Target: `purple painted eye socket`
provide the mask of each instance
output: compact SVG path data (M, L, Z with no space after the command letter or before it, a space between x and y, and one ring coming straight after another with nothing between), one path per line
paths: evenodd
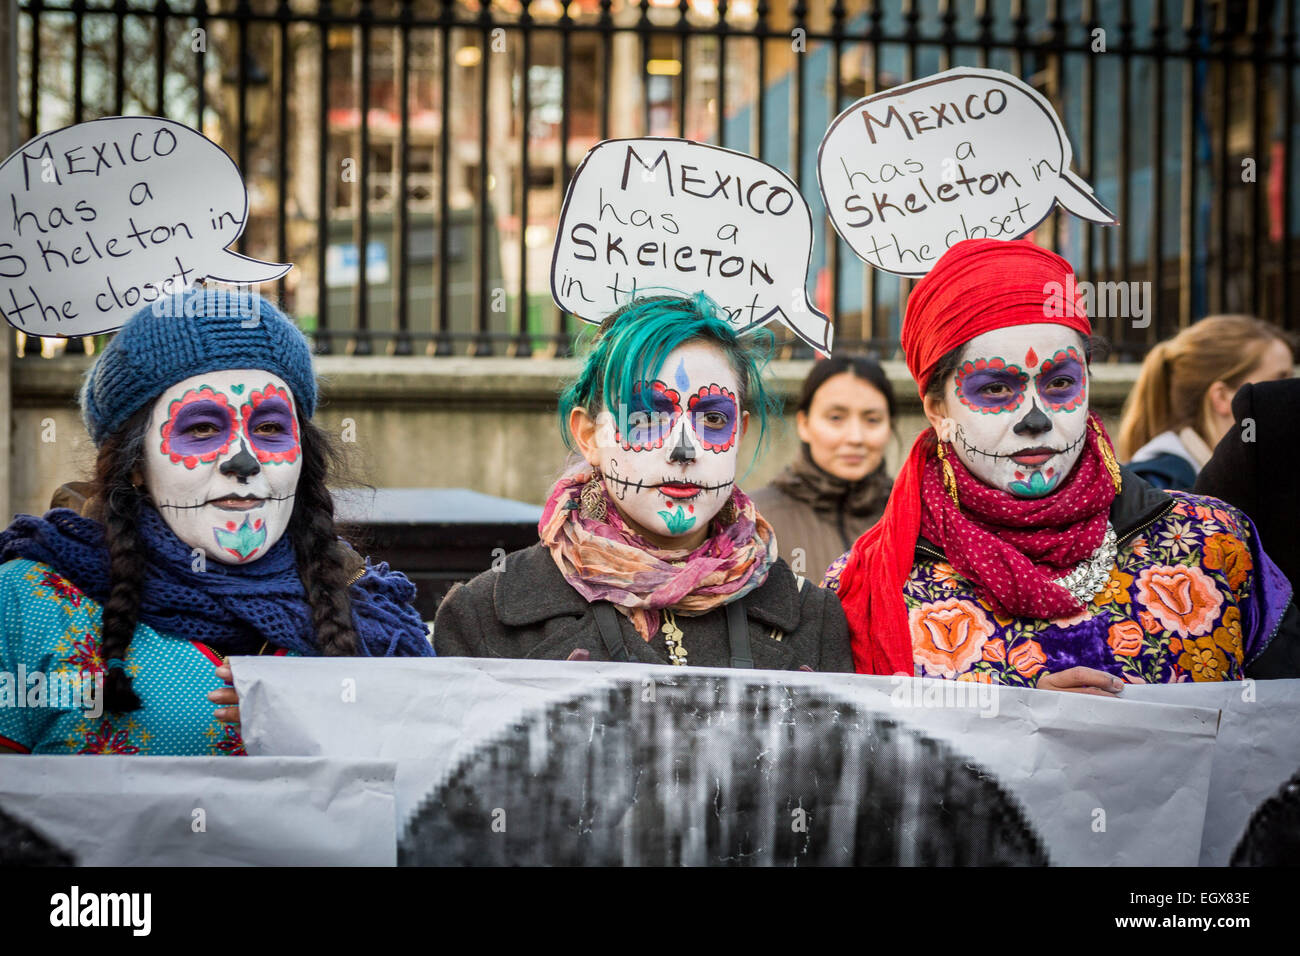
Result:
M1017 366L1008 364L1001 358L996 357L989 359L982 358L964 362L958 370L955 382L956 395L965 406L984 414L993 414L1014 410L1021 404L1028 385L1028 376Z
M702 446L707 450L719 453L729 450L735 442L739 417L738 404L734 394L725 387L714 383L700 388L688 401L689 412L692 416L691 422Z
M693 422L696 433L706 441L712 444L726 444L735 431L736 415L736 404L730 397L708 396L700 399L692 406Z
M235 427L232 411L228 406L209 399L197 399L184 404L172 419L167 449L174 454L186 456L203 456L220 452L232 439Z
M645 388L638 386L633 395L633 408L628 415L618 439L625 450L639 451L662 447L663 442L671 432L681 414L680 394L661 381L656 380L649 383Z
M663 441L671 432L676 420L672 412L663 410L639 410L631 413L628 418L627 436L624 444L634 446L642 446L636 450L648 447L660 447Z
M287 402L276 395L265 399L248 415L247 430L249 439L255 447L263 451L275 453L287 451L295 447L297 443L293 413Z
M1081 406L1086 400L1086 371L1083 363L1074 348L1058 351L1052 358L1044 361L1037 379L1037 388L1045 403L1056 411L1071 411Z

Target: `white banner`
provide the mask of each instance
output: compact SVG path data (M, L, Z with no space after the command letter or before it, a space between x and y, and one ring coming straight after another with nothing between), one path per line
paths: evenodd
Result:
M97 756L11 756L0 758L0 864L118 866L129 865L202 866L253 865L276 866L392 866L395 860L394 764L372 760L230 757L117 757Z
M235 658L233 665L248 752L377 757L397 761L398 864L492 863L709 864L1054 864L1196 865L1218 716L1216 711L957 682L807 673L487 659L384 660Z
M1240 682L1191 683L1168 685L1137 685L1125 688L1124 695L1135 700L1221 709L1222 714L1211 777L1202 843L1201 866L1227 866L1248 825L1252 813L1300 769L1300 735L1295 731L1300 724L1300 680L1265 680Z

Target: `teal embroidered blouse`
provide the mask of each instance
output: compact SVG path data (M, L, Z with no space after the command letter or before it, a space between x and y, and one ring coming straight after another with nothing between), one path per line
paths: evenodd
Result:
M214 672L222 657L204 644L166 635L141 622L137 626L124 662L143 705L139 710L117 715L101 712L98 696L105 670L98 643L102 606L44 563L17 558L0 565L0 745L25 754L243 755L246 751L237 729L214 718L217 706L207 699L208 693L224 685Z

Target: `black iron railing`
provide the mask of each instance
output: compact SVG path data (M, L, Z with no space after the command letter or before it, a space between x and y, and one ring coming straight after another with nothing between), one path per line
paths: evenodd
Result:
M674 134L747 151L790 172L815 210L814 299L835 317L838 344L892 354L908 282L864 267L825 221L815 182L816 146L831 117L862 95L957 64L1002 68L1031 82L1053 101L1076 147L1075 165L1124 224L1110 231L1053 213L1035 237L1071 258L1083 279L1150 283L1150 323L1123 316L1098 318L1098 328L1126 358L1208 312L1254 312L1293 328L1300 322L1300 267L1291 264L1300 220L1294 193L1300 166L1295 155L1298 0L915 0L805 3L758 0L497 0L111 0L21 0L22 128L32 135L106 114L151 113L190 123L221 143L238 161L254 197L240 252L298 265L273 291L326 351L464 354L570 353L583 325L550 303L547 265L561 198L587 147L608 135Z

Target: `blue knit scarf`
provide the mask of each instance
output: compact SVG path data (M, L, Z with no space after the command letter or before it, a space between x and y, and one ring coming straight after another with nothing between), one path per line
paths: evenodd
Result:
M265 643L306 656L319 656L309 606L298 571L291 541L285 534L262 557L244 566L207 561L204 570L194 570L191 547L176 537L158 511L148 502L141 504L137 526L145 557L139 618L162 633L205 643L223 654L257 654ZM66 508L55 508L40 517L20 514L0 536L0 562L21 558L44 562L102 605L110 595L109 557L103 525ZM410 603L415 594L414 584L383 562L366 566L366 572L349 590L360 656L432 656L423 621Z

